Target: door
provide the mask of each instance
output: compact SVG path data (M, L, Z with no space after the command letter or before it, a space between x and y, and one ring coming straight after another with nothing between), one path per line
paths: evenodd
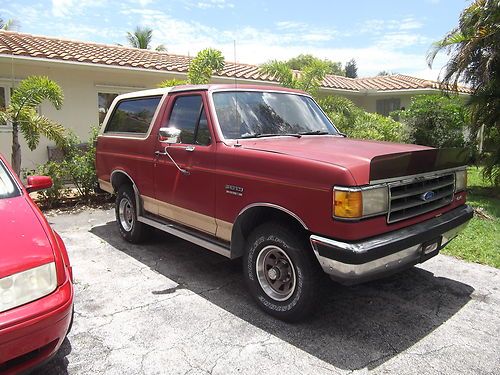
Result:
M161 127L177 128L179 132L178 142L168 144L158 139L156 146L157 156L154 173L155 179L155 202L158 215L214 236L216 231L215 212L215 153L216 145L211 132L211 127L206 112L206 103L201 93L189 93L177 94L171 98L167 111L170 115L166 117Z

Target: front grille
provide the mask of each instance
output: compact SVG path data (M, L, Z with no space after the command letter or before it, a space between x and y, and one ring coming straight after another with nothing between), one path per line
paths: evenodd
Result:
M406 183L396 183L390 187L390 197L388 219L388 223L392 223L403 220L423 214L439 208L451 203L453 198L455 179L454 173L430 178L424 178ZM424 198L425 193L429 194Z

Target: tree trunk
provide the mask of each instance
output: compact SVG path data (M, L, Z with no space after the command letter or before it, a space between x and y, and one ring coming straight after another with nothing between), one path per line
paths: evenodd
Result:
M17 122L13 122L12 127L13 127L12 134L12 145L11 164L13 169L16 174L20 177L21 167L21 148L19 142L19 131Z

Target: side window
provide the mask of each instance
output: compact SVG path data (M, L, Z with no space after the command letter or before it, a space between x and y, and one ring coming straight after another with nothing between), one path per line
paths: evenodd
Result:
M114 111L105 129L105 133L112 132L142 134L146 134L150 126L152 119L161 99L161 95L157 97L149 97L134 99L126 99L119 102Z
M191 96L181 96L176 99L168 123L168 127L174 127L181 130L180 137L180 142L186 144L210 145L211 139L206 116L203 106L201 95L193 95Z

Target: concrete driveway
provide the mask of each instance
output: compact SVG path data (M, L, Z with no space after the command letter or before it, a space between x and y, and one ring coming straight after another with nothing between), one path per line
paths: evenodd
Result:
M273 374L334 374L341 373L458 374L499 374L500 365L500 270L464 262L441 255L420 266L387 279L353 287L344 287L325 280L323 297L316 315L306 322L292 325L275 320L260 311L246 292L238 261L231 261L166 234L155 232L148 243L137 247L120 239L112 210L88 210L78 214L53 216L48 219L65 240L72 261L76 283L75 318L73 329L55 359L38 370L35 374Z

